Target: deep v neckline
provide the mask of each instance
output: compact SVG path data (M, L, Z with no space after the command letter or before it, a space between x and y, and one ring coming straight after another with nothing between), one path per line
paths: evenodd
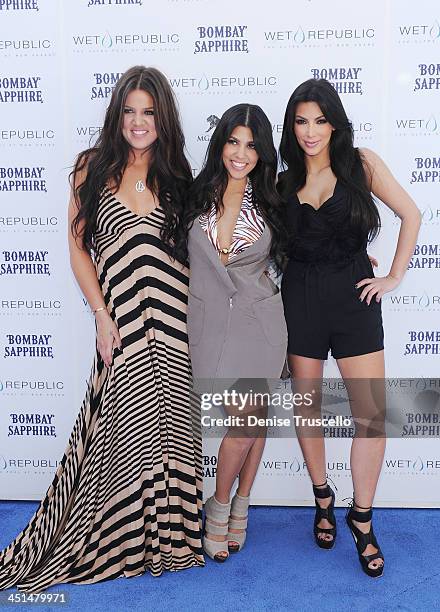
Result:
M141 215L135 212L127 205L118 198L111 190L106 184L104 188L108 194L110 194L114 202L130 214L135 217L139 219L146 219L156 211L160 209L160 205L159 204L149 212L145 214Z
M198 222L201 228L222 266L227 267L243 252L245 252L253 246L261 237L264 232L266 224L261 217L261 230L255 240L251 241L245 241L249 243L238 251L236 249L241 240L240 227L243 217L246 218L248 208L252 199L252 186L251 182L248 178L246 186L242 199L240 207L233 230L230 249L232 249L229 254L226 262L222 261L220 254L217 229L218 229L218 221L215 217L215 223L210 223L214 213L213 207L209 210L198 217Z
M336 193L338 187L339 181L337 178L334 186L333 193L318 207L317 208L308 202L301 202L299 198L298 193L295 193L296 198L299 205L302 206L308 206L314 210L316 212L320 211L327 203L333 199Z

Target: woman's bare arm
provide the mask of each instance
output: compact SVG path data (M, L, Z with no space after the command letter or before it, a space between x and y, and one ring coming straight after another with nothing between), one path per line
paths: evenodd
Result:
M371 191L401 219L401 225L395 253L389 274L385 277L374 279L364 279L357 284L365 287L360 296L361 301L364 297L369 304L373 296L379 301L383 294L394 289L402 280L414 251L421 222L421 213L412 199L394 177L382 159L375 153L368 149L362 149L361 153L366 171L370 179Z
M71 268L80 287L92 310L103 309L95 313L97 329L97 341L98 349L106 366L110 366L113 358L113 350L116 346L121 349L121 342L118 329L108 313L96 273L95 266L89 253L83 248L81 236L75 237L71 232L72 222L79 212L72 189L68 207L68 239ZM83 183L84 175L78 173L75 179L75 185ZM78 229L80 234L83 226L80 224Z

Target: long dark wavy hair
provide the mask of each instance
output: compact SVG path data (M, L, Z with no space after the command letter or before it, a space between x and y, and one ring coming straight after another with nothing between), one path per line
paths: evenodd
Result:
M325 79L309 79L296 88L289 99L286 110L280 147L280 157L285 171L280 174L277 187L282 197L287 198L304 187L307 173L304 152L298 144L294 131L294 125L297 105L302 102L315 102L320 108L321 112L334 129L330 139L329 151L331 168L338 181L346 187L350 200L350 224L356 231L372 240L378 234L380 226L380 218L378 210L371 193L360 152L353 144L354 132L338 94L332 85Z
M78 212L72 223L71 230L73 235L82 241L82 247L89 252L94 249L94 237L98 205L102 189L110 184L118 190L129 159L130 147L122 134L122 128L127 95L132 91L140 89L151 95L154 102L154 115L157 138L150 148L150 162L145 183L157 198L165 214L165 219L161 232L161 239L172 257L182 262L186 261L186 234L183 224L183 211L187 190L192 180L191 170L184 153L185 143L176 102L172 89L166 77L158 69L142 66L134 66L125 72L116 83L105 117L103 128L94 146L79 154L70 177ZM77 184L76 178L83 170L87 173L84 182Z
M263 110L256 105L242 103L229 108L222 116L213 133L207 151L203 167L190 189L186 217L189 228L197 216L208 211L213 203L221 215L223 210L222 200L228 183L228 174L223 163L223 148L235 128L241 126L251 129L255 150L259 157L256 165L248 176L251 182L253 202L271 230L272 235L270 255L279 270L283 268L287 239L285 232L284 211L283 203L276 189L277 155L273 142L271 125Z

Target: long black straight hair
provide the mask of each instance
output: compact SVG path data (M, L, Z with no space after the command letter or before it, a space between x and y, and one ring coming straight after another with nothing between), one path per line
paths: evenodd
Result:
M118 191L125 170L129 161L130 147L122 134L122 128L127 95L132 91L140 89L151 95L154 103L154 115L157 139L150 147L150 162L145 183L158 199L165 214L165 220L161 230L161 239L172 257L182 262L186 262L186 244L183 217L184 204L187 190L192 180L191 170L184 153L185 143L176 102L172 89L166 77L158 69L142 66L134 66L125 72L116 83L105 117L103 128L94 146L79 154L70 177L78 212L72 223L71 230L73 235L81 240L81 245L89 252L94 249L94 234L96 227L97 210L102 189L110 184ZM78 184L77 175L86 172L85 180Z
M283 198L287 198L304 186L307 174L304 151L299 145L294 132L294 125L297 105L302 102L315 102L319 107L323 115L334 129L330 139L329 151L331 168L335 176L347 189L350 200L350 218L352 227L371 240L378 234L380 226L380 218L378 210L371 193L362 157L358 149L354 147L354 131L338 94L330 82L324 79L309 79L298 86L292 94L287 104L280 147L280 157L285 172L280 173L277 187Z
M248 176L252 186L253 203L271 230L272 236L270 255L280 271L283 266L287 240L285 233L284 208L282 201L276 190L277 156L273 141L271 124L263 110L257 105L242 103L234 106L225 111L213 132L206 154L202 170L194 181L189 193L187 219L189 227L197 216L210 210L213 203L220 214L224 211L222 201L228 182L228 174L223 162L223 149L235 128L241 126L251 129L255 150L259 158L256 165Z

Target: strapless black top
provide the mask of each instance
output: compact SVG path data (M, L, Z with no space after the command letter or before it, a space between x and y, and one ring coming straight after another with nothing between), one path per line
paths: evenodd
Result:
M289 258L293 260L308 263L342 263L351 259L361 251L366 249L368 237L352 226L350 219L350 200L348 190L337 180L334 192L318 209L307 203L301 204L296 194L289 198L287 204L287 210L288 230L291 237L289 247Z

